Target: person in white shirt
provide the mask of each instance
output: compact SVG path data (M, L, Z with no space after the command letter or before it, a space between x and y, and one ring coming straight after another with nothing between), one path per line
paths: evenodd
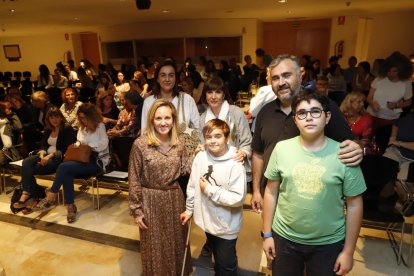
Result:
M173 103L179 115L178 122L179 126L184 123L189 127L197 131L198 134L201 135L200 122L200 118L197 107L193 98L185 92L179 92L177 84L177 70L174 62L167 60L162 63L158 67L155 75L156 81L153 94L145 99L143 106L141 121L141 133L145 130L147 123L148 112L153 102L157 99L163 98Z

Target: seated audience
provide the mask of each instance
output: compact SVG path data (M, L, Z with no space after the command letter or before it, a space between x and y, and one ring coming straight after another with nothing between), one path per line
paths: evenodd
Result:
M336 102L339 107L346 94L347 89L346 86L346 82L339 64L332 64L329 70L329 74L327 75L328 79L328 95L332 100Z
M125 92L121 94L121 101L123 104L124 108L119 114L118 120L116 125L111 129L107 130L108 137L111 138L121 136L125 136L136 137L139 130L138 126L136 122L137 118L136 117L136 108L140 103L142 107L143 100L140 95L134 92ZM139 113L137 116L140 117Z
M374 154L373 139L374 134L373 127L373 120L370 114L366 112L364 108L365 96L360 92L350 92L345 98L340 107L341 112L343 113L351 129L355 136L355 139L359 141L364 147L365 154Z
M51 76L50 71L48 68L45 64L41 64L39 67L39 74L37 77L37 90L44 91L45 91L48 89L53 87L54 83L52 75Z
M386 58L380 70L379 75L372 83L370 91L367 100L369 105L367 111L374 117L374 126L376 134L376 140L381 150L385 150L387 146L391 132L391 127L395 120L399 118L404 108L411 106L413 93L411 84L409 80L412 73L412 67L408 58L397 52Z
M397 120L396 120L392 127L392 130L389 142L390 147L387 148L383 156L394 160L399 163L399 172L397 178L400 180L407 180L408 176L409 165L414 161L414 113L411 113Z
M138 70L134 72L133 77L130 82L129 84L130 88L130 92L131 91L138 93L143 98L145 98L150 95L149 94L148 85L144 75L141 71Z
M56 171L56 176L51 188L47 193L46 197L39 202L33 210L41 212L54 208L56 205L56 195L63 184L65 204L67 204L67 222L72 223L76 221L77 208L74 202L74 180L76 176L94 175L102 171L107 165L110 159L109 154L108 137L105 130L105 127L102 121L102 116L94 104L88 103L83 103L78 110L78 118L80 125L77 134L77 141L74 145L88 145L92 150L99 162L93 160L89 163L82 163L75 161L68 161L60 163Z
M371 86L371 84L374 79L373 75L370 72L370 65L368 62L364 61L360 62L357 68L357 74L355 74L352 83L352 87L353 91L357 91L361 92L366 96L368 96L369 90Z
M130 86L128 80L127 82L124 75L121 71L119 72L118 72L116 81L114 85L115 85L115 90L116 90L115 94L118 95L121 93L126 92L130 90Z
M78 129L77 111L82 102L78 101L78 94L77 90L71 88L67 88L62 91L62 100L63 104L60 108L60 110L65 118L66 119L66 123L73 127L74 129Z
M107 130L113 128L117 122L118 120L119 114L120 112L116 105L114 98L114 95L106 91L100 95L97 100L97 106L101 113L103 117L103 123L104 123Z
M23 192L18 202L14 203L13 208L24 208L28 200L33 197L37 199L42 193L43 188L38 185L36 181L35 175L49 174L54 173L61 162L68 146L76 141L76 133L72 127L66 124L64 116L57 107L53 107L46 113L46 124L41 143L40 150L35 154L28 157L23 160L22 175L22 184Z
M19 119L15 113L11 111L10 107L10 103L6 102L0 102L0 142L1 147L0 154L0 166L4 165L11 161L16 161L12 159L19 157L20 155L16 148L12 147L17 144L19 139L19 136L22 130L22 125Z

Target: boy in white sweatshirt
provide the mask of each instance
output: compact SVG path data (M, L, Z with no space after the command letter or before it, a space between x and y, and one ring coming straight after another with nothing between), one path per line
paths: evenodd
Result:
M233 160L237 150L227 144L230 129L226 123L219 119L212 119L206 123L203 129L206 150L198 153L193 162L190 178L187 189L186 211L181 214L181 220L184 225L193 215L196 224L206 232L207 241L213 252L215 263L214 267L216 275L237 275L237 262L236 247L237 237L242 224L242 208L246 193L246 175L243 163Z

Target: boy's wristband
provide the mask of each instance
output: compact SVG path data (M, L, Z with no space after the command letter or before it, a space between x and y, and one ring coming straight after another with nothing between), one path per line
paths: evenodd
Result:
M264 239L273 237L272 232L264 233L266 232L261 231L261 237Z

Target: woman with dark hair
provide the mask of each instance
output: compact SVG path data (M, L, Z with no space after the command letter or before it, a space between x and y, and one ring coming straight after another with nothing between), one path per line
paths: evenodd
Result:
M83 163L76 161L67 161L60 164L57 169L55 179L52 186L44 199L39 202L34 210L42 212L54 208L56 205L56 195L63 184L65 204L67 204L67 222L72 223L76 221L77 208L74 202L74 180L77 175L94 175L101 171L109 162L109 154L108 137L105 130L105 127L102 121L102 116L94 104L88 103L84 103L79 108L77 113L80 126L77 133L77 142L73 145L77 146L81 145L88 145L102 163L102 167L98 166L97 162Z
M395 120L399 118L404 108L411 106L413 93L411 83L409 80L412 74L412 67L408 58L397 51L385 59L383 65L380 69L379 76L372 83L370 91L367 99L369 106L366 110L374 117L374 125L376 133L376 137L380 147L384 150L387 146L391 132L391 128Z
M76 141L76 133L72 127L66 124L65 118L61 112L57 107L53 107L46 113L46 123L45 130L42 137L40 150L34 155L28 157L23 160L22 171L22 184L23 192L18 202L14 203L13 208L23 208L26 206L26 202L32 197L37 198L43 194L43 189L38 185L34 176L37 174L47 174L54 173L61 162L68 146Z
M149 63L147 66L148 70L147 68L146 74L144 74L146 81L148 85L148 90L147 88L148 93L151 93L154 89L154 88L156 81L155 73L156 71L156 66L158 65L158 61L157 63L153 62L155 63Z
M60 110L65 118L67 123L67 124L71 125L74 129L78 129L77 111L82 102L78 101L78 93L75 89L69 88L67 88L63 90L61 95L63 104L61 105Z
M37 78L37 86L38 90L46 91L48 89L53 87L54 85L53 77L52 76L49 69L45 64L41 64L39 67L39 74Z
M116 105L114 98L114 95L110 93L106 91L100 95L97 100L97 106L100 111L102 114L103 118L103 122L105 125L106 129L110 129L114 127L117 122L118 118L120 112Z
M248 123L244 113L240 108L234 105L228 91L221 78L217 77L214 77L206 81L203 92L201 96L201 100L208 105L207 109L200 117L200 126L202 129L209 120L216 118L223 120L228 124L230 128L229 143L237 148L238 152L235 158L238 161L243 161L247 162L251 155L251 146L252 137Z
M328 78L328 97L330 98L337 103L339 107L344 98L345 97L346 89L347 88L345 79L342 73L342 70L339 64L332 64L330 68L329 67L329 72L327 76Z
M138 93L142 98L146 98L148 95L149 97L148 88L149 87L146 80L146 79L144 75L141 71L137 70L136 70L133 75L133 77L130 82L129 84L130 88L130 92L131 91Z
M357 74L353 76L355 77L353 78L352 87L353 91L357 91L361 92L366 96L368 95L371 84L374 79L374 77L370 72L370 66L369 62L365 61L359 63L357 69Z
M86 102L93 98L95 94L95 91L97 83L93 76L93 75L88 76L87 71L89 70L85 70L83 67L79 67L77 71L78 76L79 80L75 85L76 88L79 89L79 98L82 102Z
M217 76L217 70L215 64L213 60L208 60L207 63L207 65L205 69L206 75L206 79L210 78L214 76Z
M179 115L178 117L178 121L181 126L184 122L189 127L194 128L200 135L201 133L199 115L198 110L193 98L189 95L185 93L180 93L177 84L177 71L174 61L166 60L158 66L156 73L156 83L152 95L146 98L143 105L141 121L141 129L144 130L147 123L148 112L153 102L157 99L165 99L173 103Z

